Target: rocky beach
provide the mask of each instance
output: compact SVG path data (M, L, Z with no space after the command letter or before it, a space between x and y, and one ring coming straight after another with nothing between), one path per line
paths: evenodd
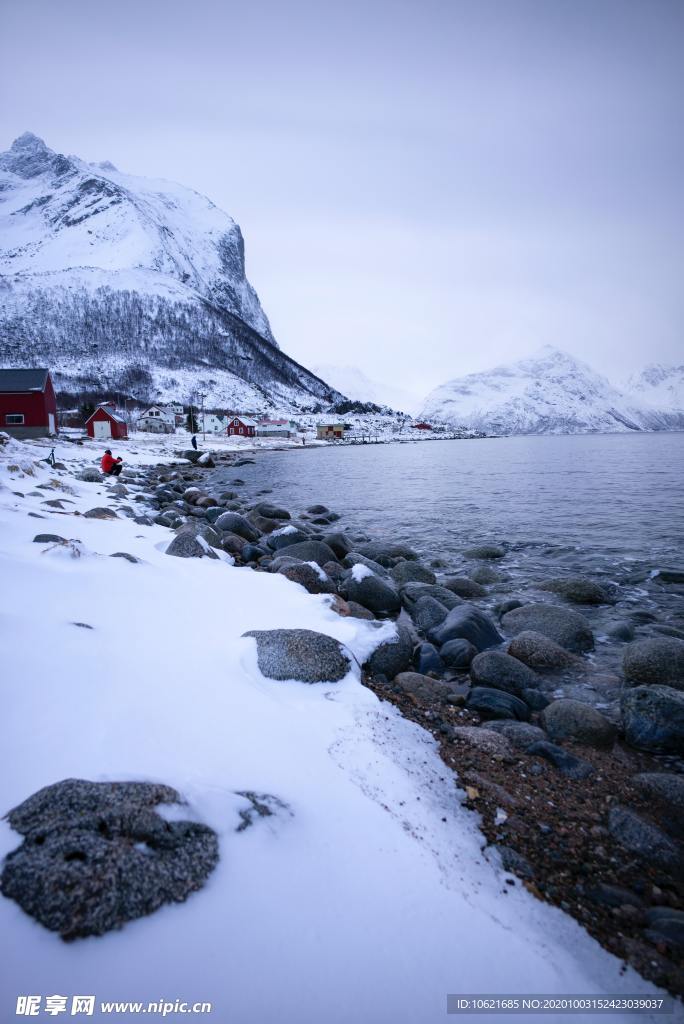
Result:
M120 479L104 481L88 453L64 444L53 472L58 483L13 491L18 500L35 494L42 510L28 512L36 526L33 540L46 553L80 558L76 523L129 523L141 533L154 530L154 546L164 557L194 562L226 562L250 576L282 578L290 595L314 595L341 629L362 629L353 643L329 626L248 628L240 635L255 642L258 671L264 679L331 685L356 672L363 687L433 738L444 768L431 782L445 808L459 795L482 837L480 857L503 872L497 902L510 902L520 890L572 917L609 952L657 986L679 996L684 992L684 707L684 573L672 567L651 574L647 586L663 593L663 614L641 609L614 584L568 573L566 564L532 591L510 571L514 553L505 541L465 547L461 559L427 557L379 529L373 537L324 502L288 509L270 487L248 494L243 475L261 453L179 450L170 459L127 465ZM185 810L165 825L164 804L185 807L172 779L152 782L145 776L124 783L54 780L10 810L9 824L25 841L5 859L1 891L48 928L67 938L102 934L203 888L218 860L217 830ZM98 868L75 905L67 895L73 871L101 856L103 845L113 868L132 878L135 897L112 915ZM281 821L292 813L282 795L243 788L232 795L240 801L238 833L263 819ZM98 503L77 512L69 480L78 486L98 485ZM149 540L134 549L109 552L132 567L144 564ZM130 846L162 854L151 877ZM24 456L9 471L32 475ZM406 831L420 836L407 809ZM93 628L86 620L74 623L82 634ZM594 660L600 634L602 661ZM44 871L49 882L35 888Z

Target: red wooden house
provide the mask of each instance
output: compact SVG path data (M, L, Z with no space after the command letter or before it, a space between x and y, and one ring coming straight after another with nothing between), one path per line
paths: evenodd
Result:
M108 440L121 440L127 438L127 424L121 415L115 411L114 403L101 403L86 422L86 429L89 436L95 439Z
M432 430L433 428L431 424L424 422L420 422L418 423L414 423L412 426L413 429L424 430Z
M232 436L253 437L256 435L257 424L255 420L244 416L235 416L230 419L227 430L228 435Z
M47 436L57 432L57 413L56 398L50 374L47 369L30 369L0 369L0 429L17 438L27 438Z

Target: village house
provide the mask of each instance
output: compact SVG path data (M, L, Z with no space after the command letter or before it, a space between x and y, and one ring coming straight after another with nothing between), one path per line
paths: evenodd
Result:
M56 398L49 370L45 369L0 369L0 429L17 438L27 438L47 436L57 432L57 413Z
M433 428L431 424L424 422L420 422L412 424L412 429L423 430L432 430Z
M117 411L113 402L100 403L95 411L86 421L85 427L88 434L91 438L105 440L119 440L126 439L128 435L126 421Z
M258 423L253 419L246 416L235 416L230 419L227 429L228 436L255 437Z
M291 420L285 419L261 419L258 423L256 432L257 436L268 437L294 437L298 429L298 424Z
M196 416L198 428L201 432L212 433L219 433L226 432L228 423L227 419L224 416L212 413L201 413Z
M175 418L175 426L182 426L185 422L186 416L183 405L179 403L173 403L165 407L171 412L172 412Z
M137 426L139 430L148 432L161 433L174 433L176 428L176 421L175 410L159 406L153 406L144 412L138 419Z
M343 438L346 427L345 423L330 423L326 424L317 424L317 439L322 440L334 440Z

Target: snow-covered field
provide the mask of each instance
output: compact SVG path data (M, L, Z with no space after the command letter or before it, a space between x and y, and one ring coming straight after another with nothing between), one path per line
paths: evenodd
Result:
M255 640L241 637L246 630L304 626L337 637L361 660L393 628L335 615L326 596L313 596L283 577L232 566L227 556L216 561L167 557L168 530L122 518L109 522L70 514L108 503L109 482L81 483L71 474L96 456L95 447L57 446L71 472L56 473L33 460L45 454L45 445L12 443L0 447L0 566L4 598L0 622L3 674L2 740L6 766L0 777L0 804L3 814L41 787L68 777L96 780L156 780L177 788L190 804L184 815L209 823L220 836L221 861L201 892L105 936L66 943L31 920L12 901L0 898L0 925L4 935L2 1020L11 1019L18 994L94 994L99 999L211 1001L214 1020L244 1024L348 1024L428 1024L444 1020L446 993L651 993L656 990L604 951L571 918L534 898L483 856L477 816L463 807L457 783L439 758L433 739L362 685L357 669L336 685L268 681L257 669ZM235 795L241 789L273 794L287 806L281 813L236 833L244 799ZM151 438L125 446L127 463L158 460L169 439ZM74 539L73 549L31 542L40 531ZM0 836L3 856L21 840L3 821ZM118 550L132 553L140 563L107 557ZM62 497L66 513L44 504Z

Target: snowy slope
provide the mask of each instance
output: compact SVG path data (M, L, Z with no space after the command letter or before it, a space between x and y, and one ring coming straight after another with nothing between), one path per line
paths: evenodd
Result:
M179 816L205 822L219 833L220 861L203 890L107 935L66 943L37 924L10 899L0 899L0 921L6 941L0 995L12 1018L19 993L92 993L98 1000L211 1001L214 1021L244 1024L437 1024L444 1020L447 992L656 993L655 989L603 949L571 918L507 880L496 858L486 860L477 816L466 809L431 736L362 686L357 667L336 685L274 682L260 675L250 628L305 627L335 636L361 660L392 627L334 614L326 597L313 595L283 577L232 567L227 560L170 558L163 553L172 535L161 526L142 526L122 517L107 522L49 510L35 484L63 497L71 512L113 502L110 481L86 484L33 465L38 449L12 441L0 455L0 570L14 597L0 624L6 684L0 726L7 770L0 778L0 815L41 787L65 778L155 780L174 786L187 802ZM283 805L278 813L238 832L245 790L274 795ZM31 542L40 528L79 540L74 549ZM71 465L92 459L97 450L63 445L56 453ZM0 855L14 849L21 841L5 820L0 823ZM60 595L35 612L35 594ZM142 560L136 564L108 555L125 550ZM614 1024L633 1019L616 1012ZM93 1019L112 1019L96 1008ZM549 1014L545 1023L567 1018Z
M661 364L650 364L639 373L631 376L624 385L624 389L635 402L646 406L669 420L671 427L679 429L684 428L684 365L674 366L665 366Z
M461 425L494 434L615 432L636 430L665 429L669 426L668 417L659 410L649 407L638 397L625 394L586 364L548 344L532 356L486 371L457 378L435 389L427 398L421 408L421 417Z
M328 382L352 400L373 403L413 414L419 403L419 397L405 390L371 379L357 367L322 364L318 364L311 368L315 374Z
M332 389L279 351L267 318L245 274L243 237L237 224L202 195L174 183L138 178L120 172L109 163L95 165L53 152L36 136L26 133L0 159L0 362L11 365L31 363L52 366L63 389L81 390L100 385L148 397L185 398L180 386L159 377L158 369L190 370L206 391L211 385L211 371L217 371L217 391L234 377L247 383L249 395L265 397L274 387L278 399L291 398L294 403L328 399Z

